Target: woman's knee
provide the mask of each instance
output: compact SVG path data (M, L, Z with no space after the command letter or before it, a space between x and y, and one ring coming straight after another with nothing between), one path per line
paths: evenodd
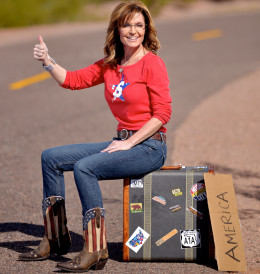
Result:
M77 161L74 165L74 169L73 167L74 173L76 173L77 175L77 173L81 174L79 173L88 173L88 166L86 160L85 162L85 158L84 160L81 160Z
M43 151L42 150L41 159L42 164L46 163L49 164L54 162L56 157L57 157L57 155L55 151L55 148L49 148L51 149L47 149Z
M93 177L91 176L95 176L93 172L92 173L92 168L91 161L87 161L89 160L85 158L84 159L77 161L74 165L73 170L75 179L83 180L81 179L85 178L85 179L89 177L87 176Z
M84 176L84 172L82 170L82 166L81 161L79 161L75 163L73 169L74 176L76 185L79 186L80 186L82 181L84 181L84 179L82 179L86 176Z

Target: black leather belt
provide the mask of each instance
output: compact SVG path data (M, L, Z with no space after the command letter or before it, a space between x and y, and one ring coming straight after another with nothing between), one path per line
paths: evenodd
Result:
M137 131L122 129L124 130L118 131L117 132L118 138L120 138L122 140L126 140L131 136L137 132ZM166 134L162 132L157 132L150 137L147 139L152 139L156 140L163 141L166 143Z

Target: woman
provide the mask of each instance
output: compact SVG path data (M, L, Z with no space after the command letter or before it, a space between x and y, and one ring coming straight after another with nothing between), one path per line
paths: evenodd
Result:
M56 63L48 54L48 50L41 36L39 36L39 42L34 49L34 58L42 62L44 67L62 87L74 90L86 88L103 83L105 84L105 98L113 114L118 121L117 136L113 141L98 143L77 144L48 149L42 152L43 192L43 212L45 227L45 235L38 248L28 253L20 255L19 260L40 260L48 258L51 253L66 254L70 246L70 236L66 225L65 202L65 189L63 171L73 171L76 185L82 205L84 248L72 261L57 264L58 268L70 271L87 271L93 266L97 269L102 269L108 259L108 255L104 221L105 213L103 206L98 180L113 179L142 175L161 168L166 158L166 129L164 125L169 121L171 113L171 99L169 91L169 82L166 68L162 60L156 54L160 46L151 16L147 8L141 1L127 1L118 5L114 10L111 16L104 49L105 57L92 65L80 70L72 72L67 71Z

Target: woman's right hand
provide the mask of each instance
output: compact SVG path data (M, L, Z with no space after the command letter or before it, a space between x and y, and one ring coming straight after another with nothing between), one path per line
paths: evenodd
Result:
M39 44L36 44L33 51L33 55L35 59L40 61L46 64L46 61L50 59L49 55L48 54L48 49L46 45L43 40L42 36L40 34L38 38L39 40Z
M34 49L33 50L33 55L35 59L42 62L44 66L50 67L51 65L53 69L49 70L48 70L51 75L60 85L63 84L66 78L66 73L67 73L65 69L59 65L50 57L48 53L48 49L46 45L43 40L42 36L40 34L38 38L39 39L39 43L35 45Z

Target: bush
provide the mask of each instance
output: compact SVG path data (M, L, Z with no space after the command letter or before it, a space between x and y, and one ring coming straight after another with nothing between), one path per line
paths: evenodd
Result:
M65 21L71 21L76 20L81 8L84 6L84 0L0 0L0 28L9 27L24 26L51 23Z
M86 20L87 17L90 20L99 20L103 17L101 13L99 17L93 14L93 16L84 9L87 4L93 4L97 5L101 4L105 2L112 2L112 0L43 0L0 0L0 28L13 27L20 27L32 25L43 24L50 24L65 21L81 21ZM153 15L157 15L162 7L164 5L174 0L142 0L148 6L151 11ZM191 0L177 0L182 2L193 1Z

